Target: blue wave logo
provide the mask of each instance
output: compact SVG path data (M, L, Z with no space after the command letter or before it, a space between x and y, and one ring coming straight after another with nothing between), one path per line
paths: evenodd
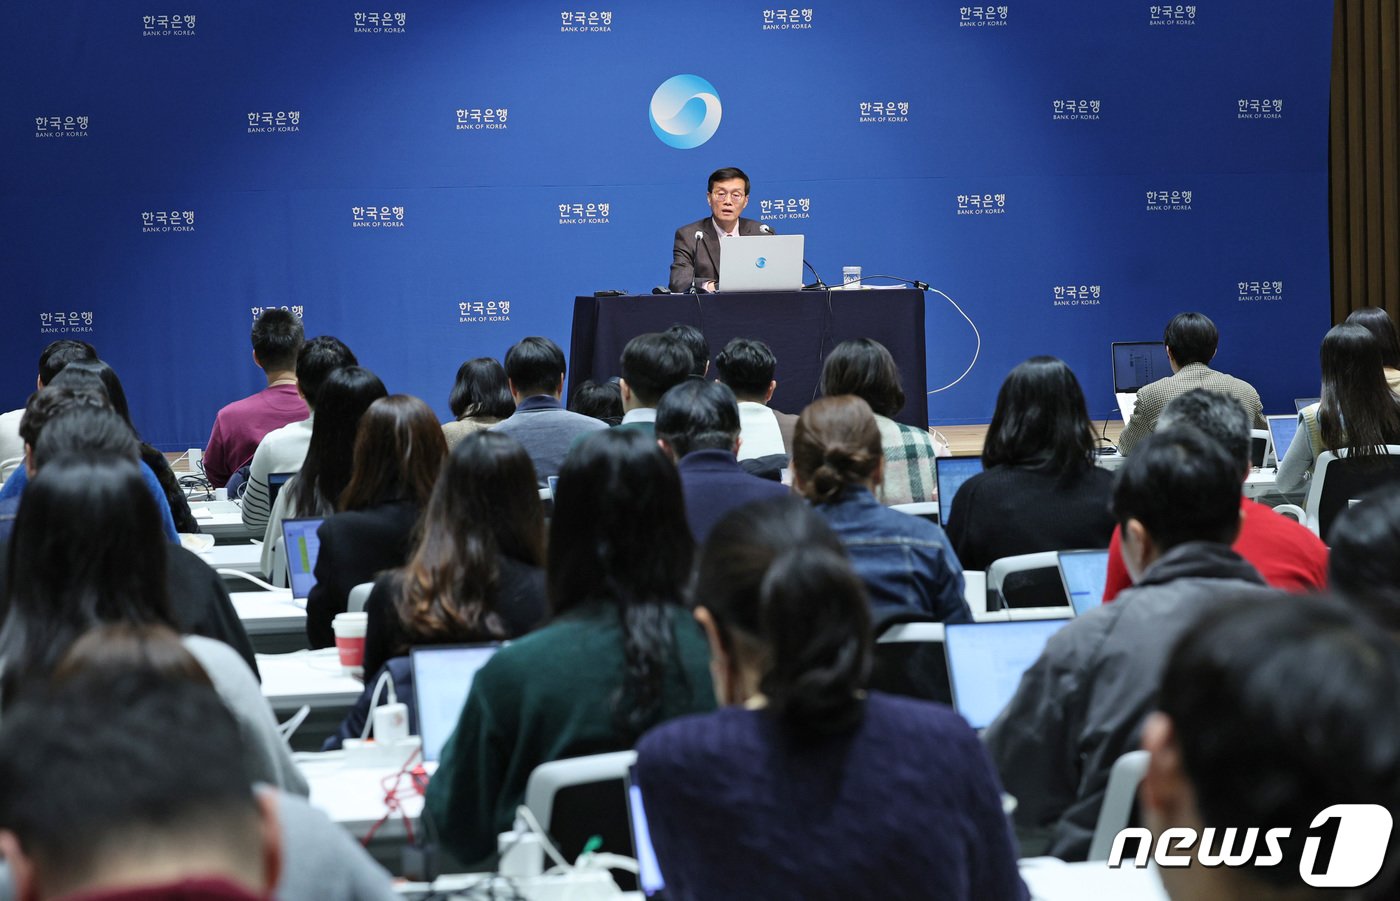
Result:
M721 104L713 85L697 75L683 74L670 77L658 87L651 98L649 109L649 119L656 136L668 146L679 149L692 149L705 143L717 132L722 114Z
M755 266L760 269L765 268L766 264L766 257L758 257L755 262Z

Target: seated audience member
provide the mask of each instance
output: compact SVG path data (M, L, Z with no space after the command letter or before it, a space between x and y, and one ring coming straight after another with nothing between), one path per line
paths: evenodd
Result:
M22 901L204 899L211 901L240 901L267 898L279 878L282 864L275 820L250 783L242 765L240 736L236 725L210 688L188 681L164 681L148 673L133 673L112 681L82 680L28 698L6 711L0 743L0 847Z
M1364 307L1353 311L1347 318L1345 322L1363 326L1375 337L1380 346L1383 370L1387 383L1393 391L1400 392L1400 338L1393 320L1385 309L1376 307Z
M974 731L948 707L865 691L872 657L869 615L862 588L834 534L809 507L792 497L752 504L727 515L700 554L696 615L708 637L720 711L672 720L649 731L638 745L637 778L667 896L680 899L782 898L1026 899L997 780Z
M455 420L444 424L443 429L449 452L468 434L494 426L507 419L515 412L516 404L509 387L509 382L502 364L494 358L480 357L462 363L457 372L455 381L449 397L449 405Z
M1306 848L1329 830L1314 827L1319 814L1335 805L1378 805L1393 819L1400 815L1400 717L1394 700L1400 693L1400 648L1361 617L1326 600L1301 598L1282 603L1260 601L1231 604L1206 616L1177 643L1167 663L1156 710L1144 724L1142 744L1151 757L1139 795L1143 818L1154 837L1176 828L1225 831L1224 845L1232 844L1235 829L1289 829L1274 866L1205 866L1191 853L1189 866L1158 869L1168 896L1176 901L1229 898L1239 901L1275 901L1332 894L1303 883L1302 874L1342 871L1338 859L1355 839L1350 831L1332 826L1336 858L1308 860ZM1353 873L1368 879L1358 891L1336 891L1334 898L1396 898L1397 851L1393 835L1374 861L1380 873ZM1371 861L1354 860L1354 870Z
M1256 390L1244 381L1210 369L1209 365L1218 350L1219 334L1214 323L1202 313L1179 313L1171 319L1164 331L1164 340L1173 374L1144 386L1137 393L1136 405L1118 440L1119 451L1123 454L1130 454L1135 446L1156 429L1161 411L1171 399L1195 388L1203 388L1230 396L1244 408L1257 428L1266 428L1262 414L1262 404Z
M1300 412L1297 432L1278 468L1276 490L1299 500L1306 494L1316 459L1324 452L1348 449L1348 453L1360 456L1383 453L1386 445L1400 444L1400 400L1390 388L1383 370L1380 344L1368 329L1355 323L1344 323L1332 328L1323 339L1320 350L1322 384L1320 403L1305 407Z
M691 353L692 359L691 375L698 378L704 378L708 373L710 366L710 351L708 343L703 334L697 327L676 322L663 333L676 339Z
M1119 600L1072 619L1052 637L1041 656L1023 676L1013 699L982 736L1007 792L1018 799L1014 822L1023 833L1022 854L1040 853L1031 840L1049 832L1049 853L1067 860L1085 859L1113 762L1136 746L1141 722L1151 709L1165 659L1174 641L1205 611L1225 603L1223 597L1280 597L1265 587L1254 568L1229 548L1239 529L1240 460L1210 438L1187 426L1160 429L1142 443L1119 471L1113 497L1114 512L1123 530L1122 554L1136 585L1120 594Z
M543 565L544 515L532 464L521 446L507 435L483 432L467 435L449 455L428 502L418 540L406 566L380 575L368 600L364 672L370 677L392 657L405 655L412 646L498 641L522 636L544 618L546 607Z
M510 349L505 356L504 366L516 407L513 415L491 428L510 435L524 447L535 467L539 488L547 487L547 479L558 474L571 445L582 435L607 428L606 424L593 417L566 410L561 403L565 372L565 357L559 346L546 337L526 337Z
M841 343L826 357L821 374L821 392L824 397L853 395L865 401L875 413L884 460L884 477L876 497L882 503L890 505L938 500L934 469L933 457L950 455L947 446L935 442L929 431L895 421L893 417L904 407L905 399L898 369L892 356L882 344L870 339L853 339Z
M784 485L746 473L738 464L735 453L741 445L738 407L732 391L721 383L692 379L674 387L664 395L657 410L656 433L663 449L676 463L685 500L685 513L691 532L697 543L704 541L715 524L730 510L752 501L790 494Z
M947 533L962 565L971 570L986 570L993 561L1014 555L1106 546L1115 523L1108 509L1113 474L1095 465L1095 441L1081 388L1073 372L1058 358L1042 356L1032 358L1014 368L1002 384L982 453L984 471L965 481L948 518Z
M179 629L167 591L167 544L160 540L156 505L142 484L137 465L128 459L69 456L46 462L26 492L10 545L7 581L8 608L0 634L3 698L6 707L45 684L64 655L87 630L103 624L158 625ZM304 795L308 791L250 668L232 648L222 642L187 634L181 641L202 667L238 723L247 776ZM9 727L8 710L0 721Z
M719 380L733 391L738 401L743 442L739 455L740 461L778 455L791 456L792 435L798 416L771 409L768 405L777 386L775 378L776 358L768 345L755 339L735 338L716 356L715 365Z
M280 572L274 572L274 551L283 539L282 520L301 517L327 516L335 512L338 499L350 481L353 448L360 419L371 403L388 395L380 378L367 369L354 365L332 370L317 395L317 411L305 458L299 471L286 482L273 504L264 535L261 563L262 573L280 584L285 584L285 559Z
M251 335L254 362L265 374L267 386L258 393L226 405L218 412L203 458L205 473L213 487L223 487L237 470L249 462L259 443L269 431L308 417L307 407L297 390L295 367L304 336L302 323L293 313L276 308L267 308L254 323Z
M354 446L350 481L338 499L336 513L325 519L317 531L319 550L314 570L316 580L307 599L307 633L312 649L334 645L333 618L347 609L349 591L358 584L372 582L381 571L403 566L407 559L415 526L431 495L446 452L445 438L433 412L422 399L406 395L392 395L373 402L360 419Z
M166 587L176 625L182 633L205 636L232 646L256 674L254 650L220 577L201 557L175 544L167 548ZM52 418L45 426L30 457L36 475L51 461L72 455L86 456L99 461L123 459L138 463L138 442L127 424L114 410L89 406L72 406ZM103 525L82 517L69 524L60 539L83 544L106 541ZM8 570L7 554L0 553L0 621L7 606L4 587ZM10 526L0 522L0 536L8 536Z
M25 444L26 463L15 472L0 491L0 514L15 514L33 469L32 452L48 422L69 410L81 407L90 408L112 409L112 403L105 389L98 384L84 379L82 387L49 386L31 395L21 425L21 436ZM143 482L156 502L163 535L171 542L179 541L166 493L156 474L142 461L139 469ZM7 533L0 523L0 537Z
M621 427L641 431L648 437L655 437L654 422L658 403L666 392L690 377L694 359L690 350L678 339L666 333L652 333L636 336L625 345L621 357L621 377L619 381L625 412Z
M575 391L569 405L570 411L598 419L610 426L620 425L625 412L622 403L620 388L615 381L597 382L590 379L581 383Z
M631 748L647 729L671 717L713 709L715 703L704 636L681 602L694 551L683 515L683 502L676 470L654 442L630 430L611 429L582 439L560 472L548 547L547 585L552 619L547 624L500 650L475 676L459 721L427 790L427 805L445 848L466 864L494 858L497 834L510 828L533 768L563 758Z
M271 514L272 500L269 478L274 474L294 473L300 470L305 460L313 431L318 394L330 373L339 368L357 365L357 358L344 343L331 336L318 336L305 343L298 353L296 365L297 389L310 412L309 416L268 432L259 444L250 464L247 485L242 502L242 520L249 528L264 529Z
M1369 614L1384 630L1400 637L1400 485L1389 484L1367 493L1357 503L1340 513L1332 528L1328 577L1331 590L1340 598Z
M69 339L60 339L49 343L39 355L36 391L44 388L58 372L70 362L77 360L95 361L98 357L94 347L86 342ZM19 433L19 424L24 412L23 407L0 415L0 463L24 456L23 442Z
M813 503L842 540L867 591L877 626L892 616L919 613L944 622L971 622L972 616L964 596L963 570L942 529L935 523L886 508L874 498L886 467L875 416L864 400L846 395L819 399L800 415L795 433L792 468L794 489Z
M1251 564L1269 586L1295 592L1322 591L1327 585L1328 547L1306 527L1262 504L1241 496L1239 532L1232 545L1233 550ZM1193 427L1219 444L1237 464L1242 480L1251 474L1251 424L1248 414L1231 397L1202 389L1194 389L1170 401L1161 413L1160 428L1182 425ZM1115 526L1110 546L1104 601L1110 601L1132 584L1121 551L1121 529Z

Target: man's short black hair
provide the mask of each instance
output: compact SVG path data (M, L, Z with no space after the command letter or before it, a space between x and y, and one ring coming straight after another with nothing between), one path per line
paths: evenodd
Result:
M1201 388L1196 388L1171 400L1160 413L1158 428L1167 428L1178 423L1191 426L1218 442L1239 461L1242 469L1251 466L1252 419L1240 403L1227 395Z
M508 350L504 360L504 369L515 391L523 397L542 394L553 394L559 387L566 370L565 356L561 348L548 337L532 336L523 339Z
M621 375L642 407L654 407L668 390L690 377L693 361L692 353L677 339L665 333L649 333L636 336L625 345L621 357Z
M1179 425L1156 431L1137 448L1118 471L1113 493L1113 512L1124 529L1131 518L1141 522L1160 552L1189 541L1207 541L1230 545L1238 534L1242 483L1239 458L1226 451L1221 444L1192 427Z
M1317 814L1335 804L1378 804L1400 818L1400 706L1400 646L1362 617L1331 600L1280 595L1275 598L1224 598L1179 640L1166 665L1157 704L1171 719L1183 769L1191 782L1203 825L1218 828L1289 828L1292 834L1281 845L1286 860L1275 866L1243 870L1256 881L1301 889L1299 861L1304 841ZM1398 848L1392 840L1386 868L1369 889L1392 885Z
M359 365L355 354L340 340L332 336L317 336L306 342L298 352L296 362L296 374L299 387L307 403L314 408L317 395L327 376L333 371L344 366Z
M750 193L750 181L746 173L736 167L724 167L714 171L709 177L707 188L707 193L712 191L716 183L738 179L743 179L745 194Z
M707 373L710 357L710 348L702 332L697 328L687 324L677 323L668 328L664 333L680 341L691 353L693 360L691 370L691 374L702 378Z
M50 460L69 455L77 455L101 459L120 457L135 462L140 462L140 443L128 423L114 409L75 405L62 410L47 422L32 447L34 468L41 469Z
M257 805L244 757L242 737L230 713L212 688L142 672L99 680L79 678L53 689L28 693L7 710L0 737L0 829L11 830L40 871L37 875L44 884L77 886L100 875L94 869L123 854L139 855L154 847L215 846L233 850L239 858L259 859L262 838Z
M618 384L614 381L596 382L590 379L583 382L575 389L568 407L570 411L593 417L611 425L620 425L625 412Z
M304 341L304 332L301 320L290 311L276 308L268 308L259 315L252 327L251 340L258 364L265 370L287 370L295 367L299 351Z
M87 342L69 339L59 339L48 344L41 353L38 362L38 375L41 385L48 385L57 374L69 363L76 361L98 361L98 356L94 347Z
M33 393L29 398L20 421L19 432L22 441L31 448L35 448L47 423L61 415L75 408L112 409L112 404L106 394L96 390L82 389L59 386L50 386Z
M678 459L694 451L715 449L732 451L741 428L736 398L725 384L701 379L689 379L668 390L659 403L655 424L656 436L668 444Z
M1400 637L1400 483L1391 483L1368 492L1355 504L1342 511L1336 519L1329 534L1328 583L1331 590L1350 604L1364 611L1386 630Z
M763 401L774 378L777 360L770 347L765 343L756 339L744 338L733 338L715 358L716 371L720 381L729 386L739 400L754 400Z
M1164 331L1164 340L1179 368L1194 363L1209 364L1217 350L1219 335L1215 324L1203 313L1187 312L1178 314L1171 319Z

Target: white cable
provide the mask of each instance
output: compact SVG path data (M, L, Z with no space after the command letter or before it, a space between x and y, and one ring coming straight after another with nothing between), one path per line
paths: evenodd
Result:
M229 569L216 569L215 573L222 577L237 577L253 583L266 590L271 591L278 591L282 590L246 572Z
M549 857L554 860L558 867L570 872L573 868L554 844L541 826L533 813L523 804L517 807L516 814L517 818L524 820L526 824L540 839L541 845Z
M375 711L381 690L388 684L389 703L393 704L397 702L390 672L386 667L381 674L372 692L364 726L360 738L362 742L367 739L371 730Z
M947 390L961 382L971 371L975 365L980 354L981 342L980 332L973 321L953 299L939 289L930 287L929 290L940 295L951 304L973 329L976 340L976 346L972 360L962 374L950 383L944 386L928 391L926 394L930 395Z
M310 705L303 705L290 719L278 726L279 733L285 742L289 743L292 736L308 717L311 711Z

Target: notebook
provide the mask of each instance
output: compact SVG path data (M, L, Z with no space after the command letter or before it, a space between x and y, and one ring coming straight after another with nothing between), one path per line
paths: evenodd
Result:
M503 645L496 643L486 644L413 647L410 652L416 710L422 742L423 761L438 761L443 747L456 728L475 675Z
M1058 553L1058 564L1066 595L1070 600L1077 617L1101 605L1106 584L1108 560L1108 550L1081 550L1077 551L1062 551Z
M660 897L665 888L664 879L659 866L650 837L649 828L640 789L635 780L635 764L628 771L626 779L629 819L638 868L638 884L643 895L648 898Z
M1276 462L1281 464L1296 434L1299 424L1299 418L1294 415L1275 415L1266 417L1267 422Z
M1111 347L1114 387L1122 418L1125 423L1130 419L1136 403L1136 393L1147 384L1172 375L1172 370L1164 342L1113 342Z
M317 531L324 519L319 517L283 519L282 524L287 570L293 597L304 601L316 583L315 568L319 547Z
M718 289L727 292L794 291L802 288L804 235L759 235L721 238L721 252L718 279Z
M939 523L943 526L947 526L957 492L967 480L983 470L983 464L980 456L956 456L952 457L938 457L934 459L939 505Z
M1013 696L1025 671L1038 659L1051 636L1070 621L1060 619L950 624L945 625L945 645L954 707L974 729L985 729L1007 705Z

